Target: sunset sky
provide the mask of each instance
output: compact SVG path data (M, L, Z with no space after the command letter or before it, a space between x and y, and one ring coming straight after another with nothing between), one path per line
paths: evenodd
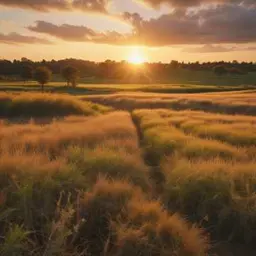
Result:
M33 60L75 58L97 61L103 61L107 59L116 60L129 60L133 58L145 61L156 62L167 62L171 60L188 61L210 61L221 60L256 61L256 0L111 0L0 0L0 58L11 59L25 57Z

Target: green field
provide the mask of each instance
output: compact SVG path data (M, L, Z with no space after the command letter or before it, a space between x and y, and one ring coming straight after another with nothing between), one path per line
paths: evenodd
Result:
M75 88L66 87L66 83L62 82L50 82L45 89L48 92L62 93L66 93L74 95L95 94L108 94L118 92L141 92L164 93L198 93L213 92L232 91L249 90L256 89L256 84L230 86L222 85L218 86L206 84L201 85L195 84L130 84L80 84ZM32 81L33 82L0 82L0 91L13 92L20 92L25 91L29 92L34 91L41 91L40 87L37 83Z
M47 93L39 93L40 88L34 82L24 83L1 83L0 106L0 256L55 256L59 255L70 256L149 256L169 255L182 256L228 256L255 255L256 192L256 88L247 86L180 85L82 85L74 89L68 88L62 83L50 83L46 89Z
M218 76L212 71L200 71L184 69L175 69L173 70L169 70L168 77L156 80L155 78L153 79L155 84L179 84L206 85L212 85L217 86L221 85L228 86L251 85L255 85L256 81L256 72L250 72L243 75L229 74L222 76ZM80 80L81 83L90 84L120 84L120 79L105 79L107 78L102 79L91 77L92 78L82 77ZM59 75L54 75L54 81L62 82L63 78ZM148 74L145 69L145 74L149 78L147 82L150 83L152 82L150 78L151 76L150 71ZM135 82L130 82L133 83Z

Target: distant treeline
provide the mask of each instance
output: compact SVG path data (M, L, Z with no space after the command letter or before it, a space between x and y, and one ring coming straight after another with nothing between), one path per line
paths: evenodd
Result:
M7 60L0 60L0 78L18 79L24 67L29 65L32 69L36 69L37 67L44 66L51 70L53 74L61 74L63 69L66 67L72 67L78 70L81 78L115 79L122 80L131 79L132 77L145 80L148 78L156 80L160 79L167 78L179 69L182 69L198 71L209 71L214 72L218 75L234 74L241 75L251 72L256 72L256 63L250 62L239 62L235 61L231 62L206 62L202 63L196 62L191 62L187 63L175 61L171 61L170 63L145 63L142 68L136 67L125 61L119 62L108 60L100 63L77 59L69 59L45 61L34 62L23 57L21 60L15 60L11 61Z

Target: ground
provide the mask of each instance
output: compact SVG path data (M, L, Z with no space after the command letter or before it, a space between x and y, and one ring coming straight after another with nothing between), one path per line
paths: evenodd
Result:
M254 228L256 221L255 175L256 165L256 90L255 86L171 85L81 85L75 89L68 88L62 83L52 83L48 85L46 93L39 93L36 83L14 83L1 83L0 104L1 121L0 126L0 190L0 219L1 227L0 254L4 256L11 255L105 255L113 256L138 255L189 255L193 256L210 255L224 256L239 255L255 255L255 246L256 232Z

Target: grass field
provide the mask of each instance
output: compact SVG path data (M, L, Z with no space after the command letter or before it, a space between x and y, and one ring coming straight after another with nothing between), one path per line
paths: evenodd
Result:
M255 83L240 85L226 85L228 84L220 85L200 84L179 83L167 84L89 84L81 83L75 88L66 87L66 83L62 82L50 82L46 87L46 92L65 93L76 95L81 95L88 94L92 95L96 94L109 94L119 92L134 92L169 93L194 93L217 92L230 91L251 90L256 89ZM32 81L33 82L0 82L0 91L5 92L21 92L25 91L29 92L36 91L41 91L40 87L37 83Z
M166 108L178 110L184 110L188 109L193 110L201 110L216 113L214 112L230 114L256 115L256 104L255 100L256 94L256 90L250 90L248 91L239 91L216 93L192 94L170 94L148 93L129 92L123 93L118 93L107 95L100 95L82 96L79 98L114 107L119 109L130 110L145 108Z
M150 255L205 256L255 255L256 193L256 116L255 90L202 93L163 93L166 88L160 93L144 92L141 85L124 86L124 91L120 92L116 85L95 85L91 95L85 95L86 86L75 96L57 93L36 93L33 84L26 86L31 92L22 92L25 88L20 84L9 84L6 92L0 94L0 255L7 256L33 255L38 256L93 256L97 255L112 256L146 256ZM52 88L61 88L56 83ZM19 85L20 90L11 90Z
M209 85L218 86L220 85L229 86L250 85L255 84L256 78L256 72L250 72L246 74L242 75L232 74L221 76L216 75L213 71L202 71L183 69L174 69L168 71L168 76L160 79L158 75L157 81L153 76L153 79L150 71L144 69L144 73L148 79L148 83L152 79L158 84L181 84L204 85ZM88 84L120 84L120 79L105 79L107 78L101 79L92 77L90 78L82 77L80 80L81 83ZM58 75L54 75L54 81L62 82L63 78ZM128 79L126 74L126 82L130 80Z

